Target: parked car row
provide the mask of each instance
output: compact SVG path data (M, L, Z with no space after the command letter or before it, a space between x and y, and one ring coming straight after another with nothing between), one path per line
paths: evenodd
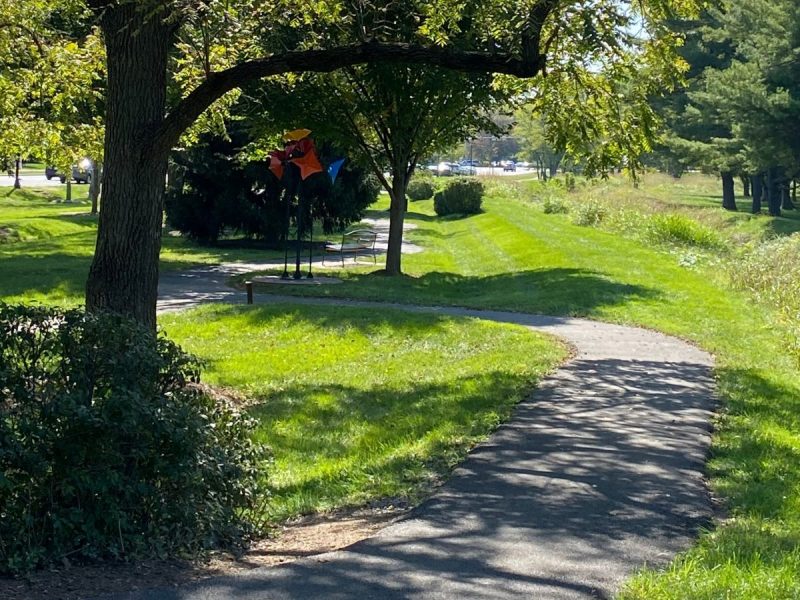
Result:
M460 163L443 162L427 166L426 169L436 176L450 176L459 175L468 176L477 174L477 170L475 166L467 161Z
M91 182L93 175L93 164L87 157L77 164L72 166L70 178L74 180L78 184ZM67 179L66 175L59 172L57 168L53 166L47 166L45 170L45 176L48 181L54 178L60 179L61 183L65 183Z

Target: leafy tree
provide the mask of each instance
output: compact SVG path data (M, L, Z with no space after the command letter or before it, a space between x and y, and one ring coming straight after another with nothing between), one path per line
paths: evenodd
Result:
M0 4L0 128L0 156L41 157L67 174L73 164L88 154L95 159L102 158L103 138L102 120L99 115L103 107L104 47L98 31L87 24L88 11L79 3L42 0L20 3L6 0Z
M423 17L410 38L398 38L384 19L398 3L388 0L367 3L345 0L335 2L226 0L85 0L31 0L51 15L67 6L88 7L101 27L108 63L104 195L95 254L88 278L86 299L89 310L110 309L128 314L153 327L155 320L164 183L169 152L198 118L229 92L257 79L292 72L328 72L344 67L377 62L425 64L477 73L499 73L526 78L541 73L549 56L548 78L566 99L569 72L591 74L593 65L618 67L629 37L623 34L636 21L648 27L644 51L662 65L671 64L676 42L661 24L666 17L693 11L697 0L642 0L632 5L614 0L432 0L404 3ZM634 127L620 128L580 121L560 109L549 121L562 146L579 147L587 134L602 136L592 165L600 165L620 154L625 144L640 144L649 132L646 121L640 134ZM616 109L627 124L637 125L638 109L627 110L610 84L602 84L601 77L623 73L621 68L606 68L603 75L585 78L600 100L579 103L592 109L578 114L598 117L600 109ZM359 33L354 41L340 42L342 30Z
M418 163L435 152L446 148L478 130L492 127L486 113L504 99L505 93L492 87L492 77L486 74L472 75L425 66L385 65L353 66L332 74L308 76L292 83L263 86L254 107L270 106L271 110L263 116L268 131L302 125L313 130L318 139L329 140L348 150L361 163L368 167L390 195L390 225L385 272L391 275L400 274L403 226L407 205L407 187Z
M555 177L559 166L563 159L564 154L551 146L548 140L544 119L531 110L524 107L516 113L516 122L512 134L518 141L520 145L520 150L516 155L521 159L535 164L540 179L545 180L549 177Z

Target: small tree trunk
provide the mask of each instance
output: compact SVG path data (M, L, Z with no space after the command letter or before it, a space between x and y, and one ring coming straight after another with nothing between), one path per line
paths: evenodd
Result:
M557 157L553 157L549 163L549 173L551 178L557 177L558 172L558 168L560 164L560 159Z
M789 181L787 180L780 186L781 194L781 208L785 210L794 210L795 206L792 201Z
M747 198L751 198L751 193L750 178L746 175L741 175L740 178L743 188L743 197Z
M168 149L156 152L142 140L163 121L166 103L167 65L174 24L160 13L142 10L137 3L110 3L104 10L101 23L105 35L108 74L103 209L100 213L96 248L87 283L86 306L89 311L108 310L128 315L154 330L156 325L156 309L164 191Z
M761 211L761 206L764 189L764 181L763 174L759 173L751 176L752 190L752 214L759 214Z
M768 211L770 216L781 216L780 172L780 169L776 167L772 167L767 170L767 179L766 192L768 203Z
M732 172L721 172L723 195L723 199L722 204L724 209L735 211L737 210L735 199L734 182L734 178Z
M401 265L404 220L407 207L406 193L408 182L406 166L401 163L393 167L392 178L392 188L390 192L391 203L390 208L390 222L385 271L387 275L395 276L402 274Z
M99 197L101 185L102 169L102 163L94 161L91 162L93 167L89 190L89 195L91 203L91 214L95 216L98 212Z
M15 178L13 188L16 189L21 189L20 170L20 166L21 160L19 156L17 156L15 162Z
M66 180L66 193L65 202L67 203L71 203L72 201L72 181L69 177Z

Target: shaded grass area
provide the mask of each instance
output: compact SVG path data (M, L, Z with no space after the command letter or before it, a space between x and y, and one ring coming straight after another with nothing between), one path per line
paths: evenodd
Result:
M431 315L416 315L394 310L370 311L353 308L282 305L259 307L236 307L219 305L160 319L169 336L207 361L206 377L210 383L236 389L256 401L250 413L259 420L258 436L273 448L276 460L271 479L274 494L269 506L270 518L278 520L297 515L385 499L389 502L415 501L430 491L466 454L470 448L508 418L514 406L532 389L537 379L566 356L566 347L549 338L514 326Z
M74 305L82 301L88 271L96 240L97 217L90 214L90 204L87 199L88 186L74 186L73 202L64 203L65 191L63 187L14 190L0 187L0 299L9 302L40 302ZM164 235L161 265L162 270L184 269L199 264L212 264L225 261L262 260L278 257L279 252L258 247L254 242L243 247L227 244L214 247L201 247L183 238Z

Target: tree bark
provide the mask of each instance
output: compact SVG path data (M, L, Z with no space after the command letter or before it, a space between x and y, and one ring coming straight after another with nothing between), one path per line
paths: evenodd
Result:
M743 188L743 198L751 198L751 191L750 180L749 176L745 175L741 175L740 178Z
M385 270L386 274L394 276L402 274L401 264L402 254L403 228L407 205L406 191L408 184L408 165L399 163L393 166L392 179L392 188L390 192L390 221Z
M730 171L721 173L723 193L723 197L722 206L727 210L736 211L737 209L735 199L734 176Z
M790 183L788 179L785 178L780 187L781 195L781 208L785 210L795 210L795 205L793 204L791 196Z
M148 17L133 3L122 3L106 7L101 23L105 35L108 71L103 208L100 214L97 244L87 283L86 306L89 311L109 310L127 315L155 330L159 255L161 242L162 214L168 148L154 151L150 134L162 124L165 115L168 53L172 45L172 26L159 17Z
M752 190L752 214L759 214L761 211L761 206L764 189L764 182L763 174L759 173L751 176Z
M767 170L767 179L766 192L768 203L768 211L770 216L781 216L780 172L780 168L776 167L772 167Z
M100 190L101 186L102 168L102 163L96 161L92 161L92 174L89 189L89 196L91 203L91 214L95 216L98 212Z

